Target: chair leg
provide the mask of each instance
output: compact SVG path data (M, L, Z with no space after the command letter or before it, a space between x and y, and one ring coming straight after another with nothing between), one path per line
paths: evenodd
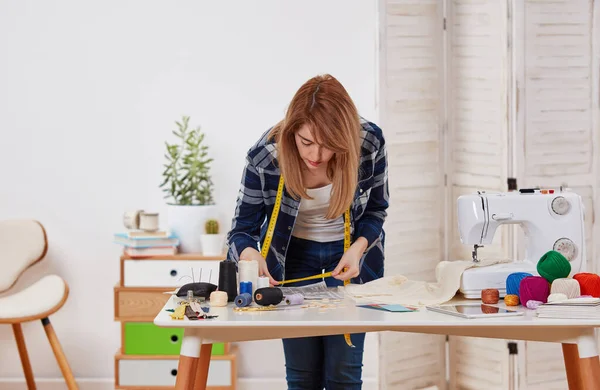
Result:
M51 324L49 319L46 317L41 320L46 334L49 340L51 346L69 390L78 390L78 388L73 375L70 367L62 349L58 339Z
M36 388L32 369L30 361L28 355L22 328L20 323L13 323L12 326L13 331L16 341L22 365L27 385L28 390L35 390Z

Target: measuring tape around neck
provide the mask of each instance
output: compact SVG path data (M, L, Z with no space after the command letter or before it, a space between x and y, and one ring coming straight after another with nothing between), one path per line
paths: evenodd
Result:
M267 230L266 235L261 251L262 257L266 260L267 255L270 247L277 219L280 210L283 191L284 183L283 175L281 175L279 180L278 189L274 206ZM347 209L344 214L344 253L349 249L351 240L350 235L350 209ZM344 334L345 341L350 347L354 347L349 334ZM351 280L344 280L344 286L349 284Z

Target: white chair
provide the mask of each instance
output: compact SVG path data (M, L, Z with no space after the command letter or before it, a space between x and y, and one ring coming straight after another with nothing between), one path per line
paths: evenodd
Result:
M0 297L0 324L11 324L13 329L27 384L28 389L35 389L34 377L26 347L21 324L28 321L41 320L44 329L69 390L78 389L70 367L48 317L63 306L69 294L68 286L62 278L56 275L47 275L21 291ZM20 219L0 221L0 293L6 292L13 287L23 272L36 263L42 260L47 253L48 243L45 229L38 221Z

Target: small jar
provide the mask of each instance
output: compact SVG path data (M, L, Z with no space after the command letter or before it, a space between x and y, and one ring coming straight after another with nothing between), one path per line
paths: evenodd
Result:
M151 231L157 231L159 228L159 213L152 213L142 212L140 215L140 220L139 227L141 230L153 232Z

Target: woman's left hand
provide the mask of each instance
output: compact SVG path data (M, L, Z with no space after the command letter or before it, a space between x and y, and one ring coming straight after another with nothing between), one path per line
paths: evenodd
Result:
M363 237L359 237L344 254L337 266L332 272L332 276L336 279L346 281L359 275L360 271L359 266L360 260L367 246L367 240Z

